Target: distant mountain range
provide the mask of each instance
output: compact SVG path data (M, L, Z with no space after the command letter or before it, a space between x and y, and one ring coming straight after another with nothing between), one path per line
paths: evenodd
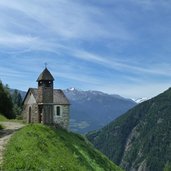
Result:
M71 89L64 90L65 95L67 96L71 103L71 115L70 126L73 131L81 133L85 133L89 131L98 129L102 127L114 119L130 109L131 108L135 106L136 104L133 100L124 98L118 95L111 95L98 91L84 91L78 90L74 88L69 88Z
M156 97L139 104L121 116L101 129L97 131L92 132L87 135L88 139L95 145L95 147L105 154L112 160L116 163L121 166L127 171L171 171L171 88Z
M137 104L133 100L124 98L118 95L111 95L98 91L84 91L73 88L68 88L70 89L63 90L65 94L70 101L71 105L70 110L70 127L72 131L82 133L87 133L87 132L101 128L114 119L127 111L131 108L135 106ZM20 91L22 97L24 98L26 92ZM12 92L15 90L11 90Z

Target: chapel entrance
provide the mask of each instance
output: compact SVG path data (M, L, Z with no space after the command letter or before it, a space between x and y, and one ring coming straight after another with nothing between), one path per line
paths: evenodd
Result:
M28 123L31 123L31 107L29 107L29 112Z
M38 122L41 123L42 123L43 119L42 117L43 115L43 106L39 106L38 109L39 113L38 111Z

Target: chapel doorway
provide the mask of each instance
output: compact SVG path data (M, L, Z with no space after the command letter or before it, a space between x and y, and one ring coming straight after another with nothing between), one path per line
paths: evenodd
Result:
M31 123L31 107L29 107L29 114L28 123Z
M39 112L39 115L38 118L39 116L38 121L40 123L42 123L42 119L43 111L43 106L39 106L38 108L39 110L38 114Z

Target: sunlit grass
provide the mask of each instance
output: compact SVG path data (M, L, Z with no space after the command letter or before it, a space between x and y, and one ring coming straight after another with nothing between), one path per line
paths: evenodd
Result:
M7 121L8 119L4 116L1 114L0 115L0 121Z
M122 170L114 164L98 151L93 148L93 146L86 141L85 138L80 135L72 133L68 133L68 132L60 129L56 130L46 126L39 124L32 124L25 127L16 133L11 139L7 146L4 157L3 170L33 170L70 171L100 171L109 170L107 171L113 170L111 171Z

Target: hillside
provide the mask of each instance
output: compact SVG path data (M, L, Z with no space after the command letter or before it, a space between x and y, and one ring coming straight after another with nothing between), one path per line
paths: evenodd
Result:
M67 96L70 101L71 105L71 111L70 109L71 115L70 126L72 131L76 132L83 133L101 128L114 119L127 111L136 105L136 103L130 99L127 99L122 97L118 95L110 95L102 92L96 91L83 91L72 88L70 89L64 90L65 95Z
M92 145L86 141L83 137L77 134L67 132L59 129L57 130L51 128L40 124L30 124L19 131L11 138L7 146L4 156L3 170L33 170L70 171L88 171L86 170L93 171L120 171L121 169L115 165L102 154L98 151L94 149Z
M133 170L144 171L142 170L151 171L161 171L165 168L167 170L171 169L171 88L165 92L150 100L144 102L138 105L117 119L98 131L90 133L87 136L88 138L95 146L98 149L108 156L113 161L127 170Z

